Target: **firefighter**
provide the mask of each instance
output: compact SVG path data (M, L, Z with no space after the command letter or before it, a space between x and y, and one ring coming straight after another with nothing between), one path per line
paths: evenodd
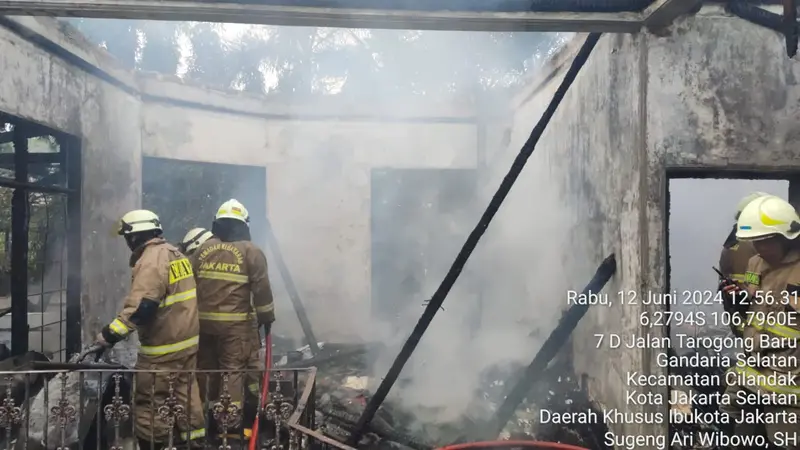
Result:
M758 254L749 260L743 283L735 282L726 283L724 291L732 297L732 305L744 319L744 353L748 358L737 357L737 363L725 374L727 401L720 401L721 410L733 415L734 432L739 435L764 435L776 448L800 449L798 422L800 418L799 388L795 378L799 368L797 363L800 353L800 323L797 312L800 307L800 247L797 239L800 234L800 217L789 203L775 196L762 196L750 202L742 211L738 219L736 236L738 240L751 242ZM747 416L748 411L764 416Z
M214 236L211 232L203 228L194 228L187 232L187 233L178 245L179 249L187 256L192 256L199 247L207 240Z
M117 234L123 236L132 253L130 260L132 275L130 292L125 300L121 311L112 322L102 328L96 339L96 344L108 349L138 330L140 344L136 366L134 404L134 426L140 449L150 449L151 438L156 449L162 449L172 442L185 442L189 448L201 444L205 435L203 411L199 387L193 372L196 368L199 337L199 324L195 281L191 264L177 249L162 238L162 228L158 215L146 210L134 210L124 215L119 222ZM161 409L168 406L169 391L184 409L171 428L168 424L168 419L159 414ZM173 374L153 371L175 370Z
M734 218L734 222L731 230L723 245L719 261L719 267L724 276L732 280L739 282L744 282L744 278L748 263L751 257L755 256L756 252L751 241L741 241L736 238L737 225L736 222L740 216L742 211L749 203L758 198L765 196L770 194L762 192L754 192L741 199L737 206L737 210ZM734 334L741 335L743 329L736 323L731 323L730 326ZM725 310L732 314L736 313L732 308L730 302L725 302Z
M196 251L192 259L196 274L200 323L200 339L201 353L198 364L201 369L216 369L228 371L228 381L224 387L218 374L212 377L200 376L200 382L203 395L207 392L210 399L219 399L225 387L233 403L244 408L243 399L245 390L256 399L260 394L260 372L264 369L258 356L261 345L258 330L259 326L263 327L265 336L269 334L274 317L273 297L268 277L266 257L262 251L250 241L249 215L245 207L236 200L232 199L220 205L212 227L213 237L204 242ZM241 431L247 436L250 428L240 429L240 422L228 428L233 435ZM245 423L250 424L255 412L245 408Z

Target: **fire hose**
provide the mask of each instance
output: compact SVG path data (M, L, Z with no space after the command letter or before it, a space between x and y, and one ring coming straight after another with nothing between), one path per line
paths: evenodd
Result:
M260 399L259 412L256 416L252 429L252 434L249 441L248 450L256 450L258 447L257 443L258 441L259 425L260 413L268 402L269 396L269 392L270 370L272 366L272 357L271 334L266 334L265 341L265 368L262 380L262 386Z

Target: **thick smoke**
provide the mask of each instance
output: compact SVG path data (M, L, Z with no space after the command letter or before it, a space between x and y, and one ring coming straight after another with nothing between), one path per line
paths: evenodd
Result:
M384 344L372 369L372 388L378 384L423 311L424 302L434 293L538 117L528 117L514 125L510 102L517 89L482 89L479 83L504 84L488 78L508 75L469 70L454 72L447 88L415 98L393 87L400 77L419 77L419 86L436 85L425 77L441 79L448 66L467 67L503 66L501 59L521 56L473 52L468 43L480 42L484 34L436 33L427 51L418 51L409 62L412 70L387 76L370 88L369 105L348 105L347 99L294 96L284 91L281 100L305 111L340 101L341 112L369 110L374 116L436 116L434 105L488 118L485 155L474 155L480 132L475 123L451 124L420 121L320 122L305 120L283 123L269 144L281 148L281 161L267 166L268 213L281 248L320 341ZM390 395L412 413L419 423L452 422L470 413L487 369L528 363L551 328L561 309L566 276L556 270L573 220L564 206L535 198L531 186L547 165L533 159L523 174L453 289ZM263 238L256 239L271 259L270 275L276 299L275 334L303 338L271 251ZM253 188L229 192L241 201ZM254 221L254 236L265 234ZM525 56L533 60L536 48L530 48ZM545 45L538 63L551 50ZM502 137L514 126L510 141ZM555 38L542 36L555 47Z
M487 386L486 372L493 368L506 368L528 364L561 313L564 289L577 287L567 285L567 275L560 270L561 262L575 219L565 205L553 202L557 195L538 195L536 181L548 176L546 155L534 154L449 296L428 330L391 393L391 397L413 411L418 425L457 421L462 418L478 419L489 411L474 406L484 401L479 395ZM537 118L530 116L515 125L508 143L497 141L494 148L488 149L491 165L480 174L474 192L462 194L468 197L464 209L456 213L431 215L418 226L412 217L405 219L421 239L430 234L432 229L444 228L451 239L443 241L428 239L426 252L436 255L420 287L419 292L395 318L394 335L380 337L393 351L383 351L375 368L375 385L385 373L422 311L420 300L427 298L435 291L464 241L491 198ZM510 372L500 370L504 377ZM513 126L508 120L503 126Z

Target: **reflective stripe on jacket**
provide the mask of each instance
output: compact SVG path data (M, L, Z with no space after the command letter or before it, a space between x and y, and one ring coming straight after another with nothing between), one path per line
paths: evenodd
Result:
M764 359L764 367L754 367L743 365L730 368L735 374L741 386L756 392L796 395L800 393L800 387L794 378L800 371L797 362L800 358L800 312L800 252L792 249L778 265L771 266L762 258L757 255L751 259L745 273L745 286L750 296L747 314L742 315L743 326L740 327L745 338L753 344L752 353L771 357ZM785 361L786 365L778 365L778 361Z
M145 300L158 302L158 308L150 320L138 326L139 339L141 344L139 351L140 358L144 357L156 362L180 358L197 351L199 335L199 320L197 306L196 288L193 270L190 261L175 248L160 237L149 241L132 255L131 262L133 267L131 289L118 316L109 325L109 329L119 336L127 336L137 330L136 320L131 319Z
M216 237L208 240L192 254L192 263L196 274L199 315L201 321L226 323L230 326L236 326L237 322L250 323L257 318L259 323L270 323L274 321L274 304L268 276L266 258L261 250L249 241L223 242ZM204 325L204 330L210 329Z

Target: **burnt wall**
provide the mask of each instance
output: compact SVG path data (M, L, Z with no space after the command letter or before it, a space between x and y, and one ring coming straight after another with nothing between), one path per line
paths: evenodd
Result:
M667 173L691 175L693 170L714 171L732 176L746 172L789 178L799 169L800 65L786 57L784 38L778 34L726 14L720 7L708 6L695 16L682 18L661 35L604 36L551 122L512 196L508 199L521 210L527 205L538 210L534 222L517 219L518 226L498 223L497 227L519 227L520 240L526 235L537 253L530 271L549 275L554 280L531 289L531 302L541 308L562 301L565 290L580 288L602 257L613 251L617 254L618 272L604 291L612 297L631 290L640 298L667 289ZM638 315L665 307L619 306L592 308L572 337L572 353L576 372L586 375L590 394L602 407L631 411L667 412L666 404L626 402L626 393L633 390L666 396L665 387L629 385L627 373L666 375L667 369L656 365L657 348L608 349L595 347L594 334L659 337L666 335L663 327L639 325ZM499 156L510 159L522 144L564 73L563 61L568 61L583 38L579 37L553 60L555 78L545 82L532 82L528 92L521 92L510 147ZM666 433L665 423L610 423L609 428L618 435L658 436ZM554 222L552 228L530 226L539 221ZM498 247L494 251L507 257L515 251ZM554 241L558 250L547 251Z
M22 17L1 19L0 62L4 78L0 91L0 109L79 137L83 150L83 247L82 254L84 338L93 338L100 325L114 315L129 284L128 252L123 242L109 233L122 213L141 206L142 155L157 158L255 167L259 175L242 177L247 193L229 193L244 200L251 191L269 194L250 201L249 210L258 217L269 213L286 260L321 339L336 340L363 337L370 310L370 171L376 167L419 169L472 168L477 164L477 137L474 108L462 101L413 105L346 104L326 98L301 104L191 86L169 77L132 74L118 69L108 56L70 28L52 19ZM277 297L278 332L298 335L299 328L277 271L270 271ZM178 186L172 180L170 185L174 196L201 190ZM264 230L256 218L253 235L260 241ZM169 230L169 237L179 236L187 230Z
M101 323L110 320L124 296L129 283L128 250L123 241L110 234L114 224L124 212L139 206L141 191L141 170L139 100L125 84L133 81L123 75L113 84L88 71L77 67L70 59L68 50L81 54L83 58L105 65L113 71L113 64L98 52L84 50L91 48L77 36L66 40L53 20L24 17L4 17L0 23L0 72L4 81L0 84L0 110L42 124L78 137L82 148L82 281L83 333L85 339L91 339L99 330ZM20 35L48 36L62 44L62 53L46 47L39 38L24 38Z
M328 341L375 339L371 310L373 256L371 233L371 174L373 170L388 169L414 170L473 169L477 164L478 133L471 108L463 105L372 105L344 103L340 100L312 99L302 103L255 100L163 79L141 78L141 87L148 95L168 95L196 102L196 107L153 100L144 104L142 136L144 156L218 163L246 164L266 168L266 207L284 258L307 309L318 339ZM264 248L271 265L270 274L276 298L276 333L301 337L293 309L268 248ZM403 188L395 185L394 193ZM433 288L426 286L428 296Z
M503 285L519 286L515 291L524 294L512 296L493 293L494 298L511 298L495 308L524 308L520 314L539 324L539 335L546 338L568 303L568 293L581 290L604 258L612 253L616 254L617 272L604 290L612 305L592 307L573 334L571 347L576 373L583 375L590 395L602 409L642 413L653 406L627 404L624 396L627 373L641 370L648 358L644 351L597 348L595 334L636 335L640 330L637 319L641 307L619 304L617 292L640 291L646 272L643 268L648 256L643 227L645 200L640 194L644 181L641 177L644 158L642 126L645 36L605 35L600 41L561 104L503 207L488 232L485 256L495 271L511 274ZM503 176L563 78L566 67L586 37L578 35L552 62L550 73L543 73L544 82L533 82L529 89L520 93L509 146L496 157L506 162L493 164L495 177ZM615 433L627 435L653 434L652 426L638 420L608 424ZM526 267L525 277L513 265Z

